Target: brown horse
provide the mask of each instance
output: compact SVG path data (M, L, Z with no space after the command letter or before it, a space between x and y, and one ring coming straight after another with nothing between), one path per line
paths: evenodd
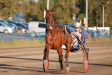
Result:
M49 51L50 49L54 49L57 50L57 51L59 55L59 61L61 69L61 71L67 70L65 71L67 71L69 65L68 60L69 52L71 48L72 39L71 34L68 30L66 34L65 34L63 30L63 27L60 25L55 24L54 20L53 11L52 10L50 11L46 10L46 27L47 25L46 30L46 37L45 38L46 42L44 52L44 64L43 68L44 66L44 71L47 71L48 69L49 68L45 69L45 66L46 62L45 64L46 60L50 59L48 57ZM65 45L67 49L66 50L65 59L65 63L66 67L64 68L63 62L62 47L63 43Z

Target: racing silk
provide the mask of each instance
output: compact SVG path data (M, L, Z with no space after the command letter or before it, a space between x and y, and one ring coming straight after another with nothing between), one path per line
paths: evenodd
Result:
M82 42L83 43L85 43L85 38L83 33L81 32L71 32L72 40L71 49L73 49L78 50L79 48L79 47L78 41L76 37L77 35ZM61 46L63 47L61 48L66 49L66 46L64 45ZM74 36L75 34L76 36Z
M84 33L78 32L71 32L72 40L71 48L74 49L78 50L79 48L78 40L77 40L76 36L83 42L81 43L85 43L85 38L83 34Z

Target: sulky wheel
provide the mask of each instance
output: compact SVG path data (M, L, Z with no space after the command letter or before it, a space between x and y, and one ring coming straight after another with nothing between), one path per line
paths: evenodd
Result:
M44 72L47 72L49 65L49 56L47 51L44 52L43 62L43 66Z
M88 47L85 51L84 49L84 52L83 56L84 54L83 58L84 70L84 72L87 72L88 71L89 63L88 52L89 54L89 50Z

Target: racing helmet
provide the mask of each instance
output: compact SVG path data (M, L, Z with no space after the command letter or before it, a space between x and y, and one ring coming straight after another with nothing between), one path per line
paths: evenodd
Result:
M75 22L75 27L81 27L81 25L78 21L76 24Z

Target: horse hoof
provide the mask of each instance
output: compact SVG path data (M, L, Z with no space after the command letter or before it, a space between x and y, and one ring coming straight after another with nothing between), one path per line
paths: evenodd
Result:
M69 72L70 70L69 66L68 68L67 66L65 69L66 72Z
M60 71L60 73L64 74L65 72L64 68L63 70Z

